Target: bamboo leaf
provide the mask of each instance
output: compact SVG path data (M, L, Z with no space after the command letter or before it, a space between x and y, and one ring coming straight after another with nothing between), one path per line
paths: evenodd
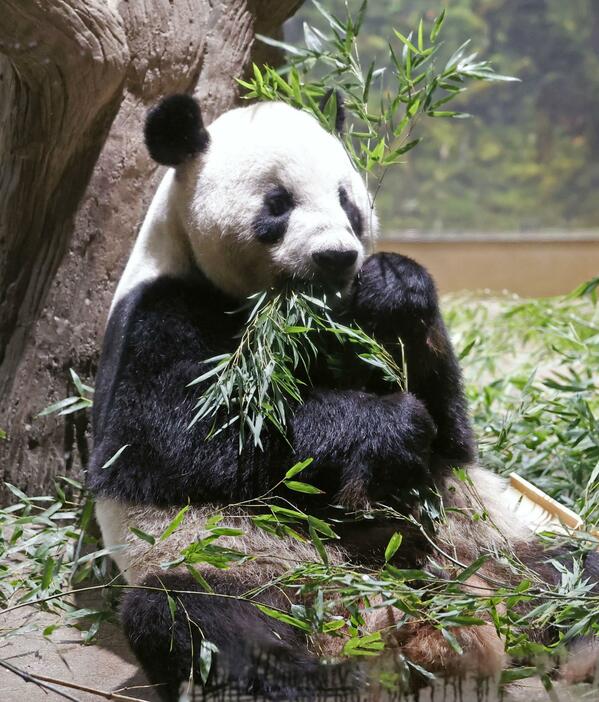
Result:
M303 26L304 38L307 48L311 51L318 53L322 51L323 47L323 43L320 38L311 26L307 22L303 22Z
M47 590L51 583L55 565L54 561L51 556L45 560L42 574L41 585L41 590Z
M80 401L80 397L76 396L71 396L50 405L40 412L37 416L39 417L46 416L50 414L55 413L63 409Z
M474 561L457 576L457 580L460 582L465 582L483 566L489 559L489 555L484 555L479 557Z
M79 398L79 402L72 404L58 413L60 417L66 415L91 407L92 405L92 401L85 398Z
M131 532L139 538L152 545L156 544L156 540L154 536L136 527L130 526L129 529Z
M309 458L305 460L297 463L288 470L285 475L285 479L289 479L293 477L302 471L307 467L313 463L313 458Z
M349 639L344 646L343 651L343 655L354 656L360 655L363 656L377 656L384 648L384 644L380 632L376 632L366 636L359 637L357 636Z
M185 566L187 570L195 580L205 592L214 592L210 585L201 573L195 568L191 565L186 563Z
M443 637L448 643L453 650L461 656L464 652L460 644L454 634L448 629L443 628L441 631Z
M501 686L514 682L536 676L538 673L537 667L531 666L523 667L513 668L502 671L500 681Z
M312 0L313 4L321 15L325 18L332 28L345 35L345 30L343 26L332 14L327 11L321 3L317 0Z
M420 53L419 49L411 42L411 40L396 29L393 29L393 31L396 36L404 45L408 49L416 54Z
M293 45L273 38L259 33L254 36L261 42L265 44L282 50L287 53L298 56L302 56L303 52L299 49Z
M212 668L213 654L218 652L218 647L211 642L202 639L200 645L200 677L203 685L207 684L210 672Z
M309 525L309 532L310 538L316 550L322 561L326 565L328 565L329 561L325 546L312 525Z
M263 613L272 618L307 632L311 632L311 628L309 624L288 614L279 611L262 604L256 603L255 606Z
M443 9L442 11L435 20L430 34L430 40L433 44L435 42L442 28L445 19L446 13L446 9Z
M287 488L294 491L303 493L312 494L324 494L323 491L312 485L302 482L290 480L285 480L284 483Z
M116 453L101 467L101 471L106 469L112 466L118 459L125 450L127 448L131 445L126 444L119 449L118 449Z
M395 532L390 539L387 545L385 552L385 561L388 562L391 560L399 548L402 542L403 537L401 533Z
M183 521L187 512L189 511L191 505L187 505L180 510L165 529L160 537L160 541L163 541L169 538L179 527Z

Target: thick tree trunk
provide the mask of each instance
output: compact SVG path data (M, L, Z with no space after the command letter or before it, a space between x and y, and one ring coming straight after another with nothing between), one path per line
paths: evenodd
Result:
M86 417L81 414L40 419L35 416L50 403L67 396L69 367L93 383L105 318L115 286L160 174L146 155L141 135L144 113L161 95L194 89L208 121L233 105L238 97L235 78L247 71L253 60L274 59L253 41L256 32L277 35L284 20L302 3L298 0L0 0L0 163L0 428L7 432L7 440L0 442L0 468L5 479L33 493L47 489L54 475L76 473L86 456Z

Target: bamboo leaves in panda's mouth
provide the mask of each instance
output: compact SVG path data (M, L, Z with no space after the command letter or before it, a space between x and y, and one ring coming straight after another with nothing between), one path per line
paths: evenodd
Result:
M270 423L280 434L286 435L289 409L302 402L302 390L309 382L311 367L322 349L323 341L333 339L339 352L348 345L361 361L375 368L383 379L398 390L406 390L406 376L402 344L398 339L402 359L399 363L382 345L357 326L347 326L333 319L327 300L305 291L284 290L279 292L267 291L249 298L247 321L236 350L203 361L210 368L189 385L206 384L194 408L194 414L190 427L203 420L212 420L206 439L214 436L236 423L239 431L239 451L243 450L249 436L256 447L263 449L262 432L266 423ZM335 352L328 359L331 365L335 364Z

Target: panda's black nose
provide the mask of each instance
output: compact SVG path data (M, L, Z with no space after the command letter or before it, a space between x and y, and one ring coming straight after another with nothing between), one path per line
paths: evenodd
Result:
M316 264L324 273L338 276L349 273L356 261L359 253L355 250L337 250L329 249L316 252L311 255Z

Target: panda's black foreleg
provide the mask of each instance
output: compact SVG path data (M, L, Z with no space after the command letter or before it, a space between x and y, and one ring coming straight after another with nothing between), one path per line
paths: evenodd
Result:
M251 603L240 599L242 585L226 574L214 577L218 580L211 583L218 594L205 592L189 574L169 574L150 576L140 587L127 590L121 606L121 618L126 635L149 680L153 684L164 702L177 702L182 689L191 678L198 688L202 688L202 676L208 674L205 690L225 687L241 695L252 694L261 699L296 699L309 681L315 681L318 671L318 661L308 653L304 635L296 629L264 614ZM278 605L266 596L261 602L274 606Z
M345 312L348 317L374 336L399 357L401 352L399 338L403 345L403 352L407 365L409 391L423 402L434 421L437 431L432 447L433 453L445 463L461 464L471 462L475 455L475 446L464 393L461 371L441 315L436 288L432 277L421 265L407 257L392 253L377 253L367 259L352 289ZM388 392L380 380L369 388L380 393Z
M428 474L431 446L435 433L434 424L424 404L411 393L400 393L384 396L359 391L315 389L297 409L292 420L292 443L297 459L313 458L314 462L302 477L325 491L329 500L334 499L347 506L362 507L366 503L389 497L398 486L407 487L421 484Z

